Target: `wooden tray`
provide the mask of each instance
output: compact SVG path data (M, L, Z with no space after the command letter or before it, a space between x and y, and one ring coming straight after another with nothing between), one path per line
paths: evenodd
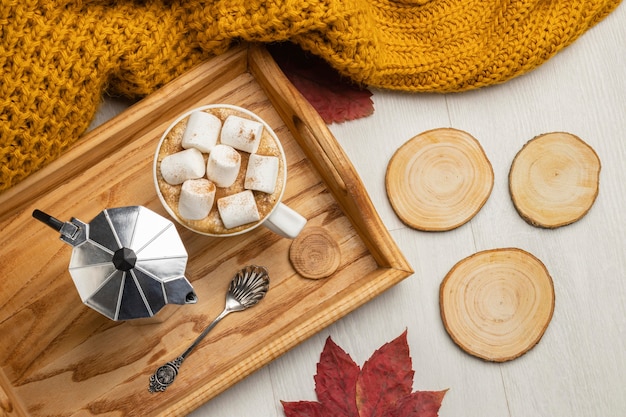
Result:
M413 273L377 215L354 168L321 119L286 79L264 47L237 48L197 67L92 132L63 157L0 196L0 278L0 411L9 416L184 415L320 330ZM104 208L141 204L167 217L154 191L151 168L155 146L166 126L188 108L210 103L231 103L251 109L267 121L283 141L289 166L285 202L309 219L308 226L325 227L340 244L342 261L335 275L319 281L299 277L287 260L290 242L261 227L246 235L221 239L202 236L178 227L189 254L187 274L199 297L198 304L178 307L163 323L143 325L113 322L82 304L67 269L72 248L62 243L55 232L30 217L36 207L64 221L74 217L88 222ZM272 286L266 298L253 310L231 315L216 327L184 364L177 381L164 393L149 394L148 378L160 364L177 356L222 309L227 285L236 269L251 263L268 266Z

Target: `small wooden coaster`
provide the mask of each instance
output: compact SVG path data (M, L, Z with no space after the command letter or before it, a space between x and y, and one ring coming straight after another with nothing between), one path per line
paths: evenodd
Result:
M514 159L509 174L509 187L511 198L520 216L531 225L546 228L555 228L573 223L583 217L590 209L598 194L601 165L599 157L591 147L579 138L569 133L557 132L541 135L529 141L518 153Z
M303 277L313 279L318 279L325 278L333 274L339 266L341 258L340 248L338 244L324 228L315 226L305 228L291 244L289 254L290 261L295 270Z
M525 353L538 343L552 318L555 302L553 281L543 263L532 255L520 249L508 248L479 252L457 263L446 276L440 287L440 306L443 323L447 331L456 344L468 353L488 361L502 362L514 359Z
M389 200L395 212L406 225L419 230L428 231L447 231L460 226L468 221L480 210L487 200L493 187L494 179L493 169L478 141L466 132L450 128L442 128L424 132L411 139L399 148L389 162L386 174L386 189Z

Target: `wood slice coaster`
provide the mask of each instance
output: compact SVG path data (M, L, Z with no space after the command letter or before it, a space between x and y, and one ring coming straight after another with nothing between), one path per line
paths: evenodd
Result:
M313 279L318 279L325 278L333 274L337 269L340 263L341 257L340 248L338 244L324 228L315 226L305 228L291 243L289 254L290 261L295 270L303 277Z
M520 216L531 225L546 228L555 228L573 223L583 217L590 209L598 195L601 164L598 155L588 144L572 134L560 132L541 135L529 141L518 153L514 159L509 174L509 188L512 200Z
M553 315L555 300L553 281L543 263L532 255L520 249L508 248L491 250L477 253L457 263L446 276L440 287L440 305L442 320L447 331L456 344L468 353L488 361L503 362L519 357L536 345L544 333Z
M415 229L426 231L447 231L460 226L468 221L480 210L487 200L493 187L494 179L493 169L479 142L466 132L450 128L442 128L424 132L411 139L399 148L392 157L388 165L386 175L386 189L389 200L395 212L405 224Z

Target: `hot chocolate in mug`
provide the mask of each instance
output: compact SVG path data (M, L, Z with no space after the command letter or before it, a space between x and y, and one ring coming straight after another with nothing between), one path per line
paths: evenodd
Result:
M157 194L165 209L178 223L195 232L210 236L222 237L238 235L252 230L261 225L284 237L295 239L306 223L306 219L298 213L281 202L287 181L287 165L284 150L277 136L267 123L251 111L237 106L225 104L213 104L195 108L181 115L167 128L159 142L154 156L153 173Z

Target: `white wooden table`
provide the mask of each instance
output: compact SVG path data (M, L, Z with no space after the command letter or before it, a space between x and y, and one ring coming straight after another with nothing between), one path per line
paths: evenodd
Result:
M281 401L316 400L313 379L321 352L328 335L361 366L377 348L406 331L415 373L414 390L448 390L439 413L441 417L567 417L626 416L626 9L623 4L611 15L537 70L500 85L460 94L407 94L384 91L374 91L375 114L371 117L329 127L357 169L381 217L414 269L415 274L379 297L324 330L193 412L191 417L284 416ZM535 255L545 264L554 281L556 305L552 320L540 343L522 357L502 364L485 362L461 351L446 333L439 313L439 285L451 267L464 258L484 249L517 247ZM470 132L481 143L496 173L494 187L488 202L470 222L453 231L437 233L420 232L406 227L396 216L387 200L384 183L386 165L395 150L414 135L437 127L452 127ZM508 174L511 162L523 145L538 134L562 130L575 134L595 149L602 162L599 196L589 213L576 223L552 231L533 227L520 218L511 202L508 189ZM122 109L126 104L107 100L94 123L99 123Z

